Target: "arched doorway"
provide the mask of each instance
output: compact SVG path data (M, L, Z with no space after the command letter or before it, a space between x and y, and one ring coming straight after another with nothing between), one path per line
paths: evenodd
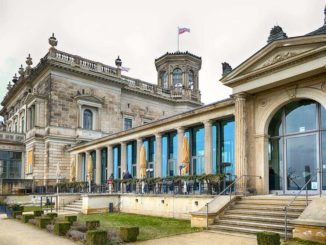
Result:
M318 103L312 100L303 99L289 103L278 110L271 120L268 128L269 140L268 154L269 170L269 190L272 192L281 192L288 194L298 192L307 182L312 176L313 180L306 186L310 192L317 192L320 190L326 190L326 173L321 174L320 170L326 171L326 111L324 107Z

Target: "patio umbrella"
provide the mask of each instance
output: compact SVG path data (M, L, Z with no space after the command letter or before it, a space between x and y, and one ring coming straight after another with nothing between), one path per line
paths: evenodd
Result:
M75 159L73 159L71 160L70 171L70 178L71 182L75 181L76 175L76 168Z
M87 165L87 172L89 180L90 181L92 180L93 166L92 159L91 155L89 155Z
M140 177L142 178L146 177L146 150L144 145L143 144L140 150Z
M188 173L189 173L189 168L190 156L189 147L188 138L185 136L184 135L182 146L182 164L184 164L184 168L182 170L182 174L184 175Z

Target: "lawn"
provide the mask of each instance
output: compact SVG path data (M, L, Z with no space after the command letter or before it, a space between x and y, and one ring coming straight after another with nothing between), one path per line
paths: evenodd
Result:
M39 206L24 206L24 212L32 212L37 210L41 210L41 207ZM48 206L42 206L42 209L49 208L51 208L51 205L46 205ZM54 208L54 205L52 205L52 208Z
M283 243L282 245L323 245L323 243L316 242L304 240L299 239L295 238L296 239L292 239Z
M79 215L77 220L82 222L88 220L99 220L102 228L118 228L122 226L127 227L138 226L140 230L140 233L137 240L148 240L163 237L180 234L189 233L195 232L201 230L197 228L191 228L189 220L181 220L175 219L133 214L119 213L106 213L103 214Z

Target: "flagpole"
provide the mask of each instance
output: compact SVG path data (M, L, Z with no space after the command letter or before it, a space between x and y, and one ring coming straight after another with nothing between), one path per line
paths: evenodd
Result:
M179 25L177 28L177 51L179 51Z

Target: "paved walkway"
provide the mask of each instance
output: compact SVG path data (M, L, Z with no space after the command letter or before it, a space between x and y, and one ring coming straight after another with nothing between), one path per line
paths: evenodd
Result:
M24 224L14 220L5 219L6 215L0 214L0 245L45 245L43 244L50 245L77 245L74 242L62 237L56 236L50 233L28 224Z
M142 242L133 243L136 245L193 245L257 245L256 238L252 236L240 235L235 236L228 233L206 232L202 232L198 233L194 233L175 236Z

